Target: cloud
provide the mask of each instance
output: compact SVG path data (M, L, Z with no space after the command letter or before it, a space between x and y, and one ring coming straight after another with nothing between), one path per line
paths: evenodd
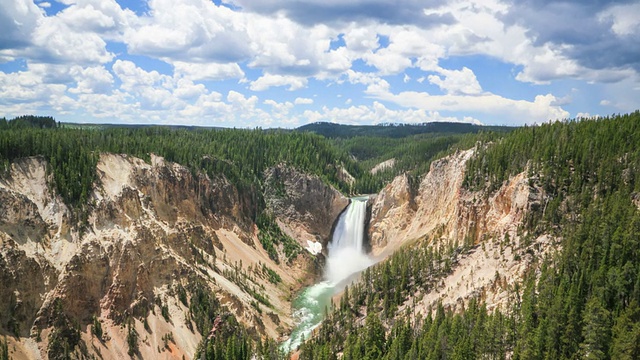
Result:
M13 0L6 0L0 8L0 50L23 48L31 44L31 35L38 23L43 17L43 11L31 1Z
M594 70L633 68L636 72L640 70L640 27L637 20L640 16L640 5L635 1L622 1L610 2L598 1L576 2L526 1L515 1L504 17L507 24L518 24L527 30L527 36L534 41L535 46L548 46L556 50L561 55L573 60L580 66ZM619 77L610 72L614 77L609 81L620 81Z
M619 36L624 36L636 34L640 31L640 23L638 20L638 16L640 16L640 3L629 3L631 4L614 5L597 14L600 22L610 23L612 32Z
M114 0L84 0L82 1L67 1L69 6L54 16L56 19L62 22L74 32L85 33L97 33L102 35L105 39L116 40L121 40L121 34L139 21L134 12L128 9L124 9Z
M265 74L256 80L250 83L250 89L254 91L263 91L268 89L272 87L287 86L289 91L298 90L307 86L307 79L303 77L287 76L279 75Z
M286 102L280 103L270 99L263 102L271 107L271 111L269 113L270 117L274 119L273 120L281 123L290 121L290 111L294 108L294 104L290 102Z
M297 105L309 105L314 103L314 100L309 98L303 98L299 97L295 99L294 104Z
M59 96L64 95L67 87L62 84L48 84L43 81L43 74L32 71L22 71L7 74L0 71L0 104L4 106L14 104L19 104L23 107L31 108L41 106L48 103L52 96L57 95ZM6 112L12 113L12 110Z
M183 108L187 105L184 100L192 96L195 89L190 88L191 83L177 82L175 78L162 74L157 71L147 71L139 67L134 63L130 61L116 60L112 68L113 71L121 83L120 90L131 96L136 100L136 104L143 110L178 110Z
M376 29L371 26L352 26L344 31L343 36L346 48L357 53L364 53L375 50L380 46Z
M388 92L390 87L389 83L381 77L375 74L370 73L358 72L352 70L348 70L346 74L348 81L352 84L359 84L366 85L365 93L374 95L377 94L383 94Z
M222 121L221 118L223 115L231 112L229 105L222 101L222 94L215 92L208 94L202 95L194 102L185 106L186 107L179 112L181 118L189 118L191 119L206 118L210 121L213 116L218 120Z
M217 81L236 78L240 79L244 78L244 72L237 63L228 63L224 64L212 63L193 63L178 61L172 62L176 76L182 76L194 80L204 80Z
M430 95L423 92L405 91L396 94L390 93L377 93L376 98L388 101L407 108L412 108L430 111L442 111L467 114L476 113L483 114L490 117L494 123L500 123L514 125L519 125L544 122L552 120L569 118L569 112L554 104L558 99L551 94L541 95L536 95L533 101L515 100L488 93L473 96L461 95Z
M70 72L77 84L76 88L69 89L70 92L75 93L108 93L111 89L114 79L110 72L103 66L99 66L83 68L79 66L73 66L70 70Z
M601 2L597 5L586 2L518 1L513 2L487 1L471 6L463 2L449 2L430 10L436 13L450 13L457 21L453 24L430 29L426 40L440 47L445 51L434 59L418 59L416 63L425 71L433 70L439 59L449 56L483 55L499 59L504 62L518 66L517 80L537 84L547 84L557 79L571 78L580 80L602 82L617 82L629 76L629 70L637 74L637 66L640 36L615 37L610 25L597 24L599 12L609 7L610 3ZM620 26L626 29L631 26Z
M193 123L193 119L197 119L205 124L217 123L237 126L239 123L244 127L267 126L272 126L276 120L280 124L292 121L288 112L293 106L291 102L279 103L273 100L265 100L263 104L271 106L271 111L266 111L258 106L259 100L256 95L248 97L241 93L234 91L229 91L224 102L222 94L214 93L200 96L196 102L192 105L188 105L177 114L180 118Z
M437 67L438 59L445 56L445 48L438 44L431 41L431 36L429 32L417 27L390 27L386 26L379 29L379 31L388 36L389 45L374 52L368 52L361 55L366 63L377 68L381 75L388 75L401 73L406 69L414 66L414 60L416 65L424 71L430 71Z
M29 64L26 70L7 74L0 72L0 100L0 104L20 104L23 109L26 103L30 103L29 108L51 109L64 113L76 107L70 95L85 93L110 93L113 82L113 77L103 66L83 67L78 65L70 66L62 64ZM9 112L20 115L15 108Z
M125 60L116 60L112 67L114 72L121 82L121 88L127 91L136 91L143 88L161 84L163 82L169 81L170 79L167 75L163 75L156 71L146 71L136 65L134 62Z
M80 3L70 2L64 2L69 6L52 16L45 16L45 12L32 2L11 0L8 4L0 9L0 56L10 59L25 58L35 62L56 64L69 62L75 64L101 64L111 61L115 55L106 50L106 40L117 40L136 18L131 10L124 10L113 0L85 0ZM40 3L41 7L48 3Z
M252 53L248 36L245 28L246 22L245 15L231 10L223 6L216 6L213 2L204 0L150 0L148 4L149 8L149 13L140 19L142 25L130 28L123 36L130 53L139 54L188 62L201 62L210 61L220 63L232 63L248 59Z
M252 14L248 14L247 33L252 42L253 55L248 65L252 68L259 68L271 74L303 77L315 77L323 79L332 78L337 76L351 67L352 62L351 55L346 48L331 49L331 40L337 38L340 32L325 25L319 25L311 27L304 27L286 18L280 17L275 18Z
M113 0L61 0L45 12L44 4L21 0L8 0L0 9L0 110L5 114L39 113L70 114L76 117L142 122L222 122L236 126L291 125L315 119L354 116L355 121L426 121L444 119L508 123L514 119L519 124L569 117L567 112L604 113L596 102L585 109L574 109L585 101L587 82L596 84L603 100L599 106L624 111L636 110L640 80L640 6L637 1L557 2L542 0L489 0L471 5L466 1L404 0L393 3L381 0L311 0L302 2L295 0L224 0L221 6L209 0L148 0L148 11L135 13ZM580 92L557 98L557 79L574 79ZM506 68L498 84L485 84L487 62ZM527 89L526 99L519 93L508 93L505 81L525 82L512 88ZM319 95L310 99L285 93L306 88ZM322 108L324 100L333 103L349 98L342 107ZM260 99L261 94L241 94L245 90L266 91L271 99ZM431 92L407 91L421 85ZM547 84L543 89L531 84Z
M482 89L474 73L468 67L463 67L463 70L453 70L441 69L437 71L444 77L433 75L428 76L429 82L438 86L448 94L459 95L477 95L481 93Z
M85 33L73 31L66 24L55 17L47 17L40 20L38 27L33 31L32 44L35 45L25 51L27 56L34 61L49 63L55 63L68 62L76 64L105 63L112 60L115 55L106 50L106 42L102 37L95 33Z
M295 0L264 0L260 1L244 0L235 0L230 2L241 7L245 10L270 15L283 14L297 22L308 26L323 23L348 22L358 22L375 21L380 23L397 24L415 24L425 28L438 24L448 24L454 21L448 14L425 14L425 8L438 3L434 1L407 0L392 2L381 0L354 0L345 2L340 0L310 0L303 2Z
M529 37L530 31L520 23L505 24L506 13L510 9L502 3L489 1L482 4L485 6L470 7L460 4L453 3L447 6L445 11L450 11L458 21L454 26L436 29L430 33L430 37L434 43L438 44L444 49L442 54L438 54L435 61L426 62L421 68L426 71L437 69L437 60L443 57L445 53L462 56L480 54L500 59L507 63L519 65L523 68L517 75L517 79L524 82L543 83L558 78L578 75L578 67L574 61L563 55L560 51L549 44L537 44Z
M194 84L190 79L182 78L177 81L176 86L173 92L174 96L180 99L185 100L189 100L198 98L198 97L207 93L206 87L202 84Z
M78 96L77 104L82 105L78 113L89 115L83 121L95 119L103 119L109 121L114 121L128 123L144 123L150 113L140 111L139 104L129 102L129 97L124 93L117 91L111 94L82 94Z
M351 63L345 48L330 50L331 39L337 37L340 32L323 25L304 27L285 17L274 17L234 11L225 6L216 6L213 2L204 0L151 0L149 4L149 14L143 16L125 32L124 39L130 53L158 58L170 63L224 64L225 68L220 68L221 76L237 77L240 72L236 64L246 61L251 68L258 68L272 74L326 78L337 75L350 67Z
M380 71L381 75L389 75L401 73L412 66L412 60L408 57L402 54L395 52L387 47L376 52L365 56L366 62L367 64L375 67Z
M309 123L321 121L328 122L336 122L344 124L354 124L352 125L365 124L394 123L418 123L439 121L454 122L463 122L481 124L478 120L471 117L458 118L454 116L444 116L436 111L429 111L422 109L415 109L395 110L389 109L379 102L375 101L371 106L362 105L358 106L352 106L345 108L332 108L324 107L318 111L307 110L302 115L303 120Z

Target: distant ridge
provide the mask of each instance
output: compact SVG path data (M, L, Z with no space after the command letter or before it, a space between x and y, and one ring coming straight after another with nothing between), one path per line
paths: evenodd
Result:
M75 129L81 129L102 130L114 128L144 129L147 128L165 128L173 130L221 130L226 129L225 127L207 126L185 125L143 124L109 124L107 123L103 124L81 123L65 123L60 124L61 127Z
M464 123L442 122L434 122L415 124L391 124L369 125L346 125L324 122L317 122L299 127L295 130L305 132L312 132L330 138L349 138L357 136L369 136L382 137L401 138L419 134L430 133L446 133L450 134L471 133L476 133L480 131L510 132L515 127L499 126L484 126Z

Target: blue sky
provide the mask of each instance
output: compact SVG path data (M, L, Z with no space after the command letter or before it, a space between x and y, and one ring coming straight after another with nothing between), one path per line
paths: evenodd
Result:
M47 1L5 0L0 7L0 115L8 118L25 114L52 115L59 121L93 123L177 124L237 127L295 127L319 120L351 124L404 123L451 121L506 125L533 124L558 119L604 115L634 111L640 107L640 4L636 1L576 1L520 0L505 1L419 0L304 0L161 0L139 1L109 0L75 0Z

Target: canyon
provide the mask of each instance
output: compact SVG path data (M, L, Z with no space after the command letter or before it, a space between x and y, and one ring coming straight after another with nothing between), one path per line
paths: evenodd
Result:
M147 161L127 155L102 153L99 160L90 204L86 204L87 226L75 226L74 212L57 195L44 158L32 157L16 160L0 179L0 326L18 336L7 336L13 358L47 358L48 343L59 309L77 323L85 353L108 359L126 358L128 326L138 333L138 351L141 358L192 358L205 334L198 331L190 306L197 286L205 289L256 336L284 341L295 324L290 303L300 290L320 279L333 227L350 200L323 180L282 164L265 170L263 192L266 209L283 233L297 242L297 252L288 258L282 245L277 245L277 261L263 247L250 193L240 191L222 176L211 178L152 154ZM380 261L404 245L425 241L454 246L468 245L472 250L461 256L451 272L432 293L416 294L418 313L430 312L436 301L454 309L471 298L481 296L490 308L504 306L514 284L519 282L531 259L557 250L557 240L547 235L532 237L521 228L530 209L544 207L547 197L524 172L511 178L494 192L467 190L463 185L466 163L474 154L473 150L460 151L432 163L430 171L415 182L401 174L377 194L370 195L366 228L370 256ZM324 255L314 256L303 249L310 241L322 244ZM94 318L100 322L104 336L96 338Z

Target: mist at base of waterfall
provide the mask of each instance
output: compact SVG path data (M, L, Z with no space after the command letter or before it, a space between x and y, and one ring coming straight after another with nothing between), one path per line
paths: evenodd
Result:
M337 286L344 280L348 279L352 275L360 272L373 264L374 262L371 258L360 250L349 248L344 248L342 249L337 249L331 257L327 258L325 270L325 277L327 281Z

